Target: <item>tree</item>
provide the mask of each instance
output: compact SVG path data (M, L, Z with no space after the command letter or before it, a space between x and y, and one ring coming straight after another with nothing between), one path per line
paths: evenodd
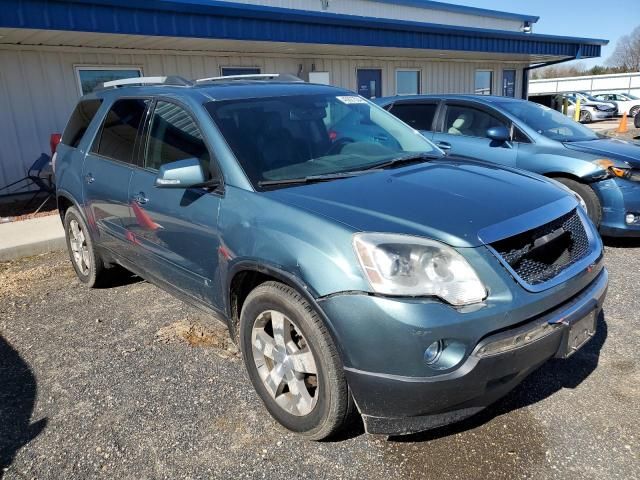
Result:
M610 66L619 68L622 72L633 72L640 71L640 26L637 26L630 34L622 36L617 43L614 52L609 58L607 62Z

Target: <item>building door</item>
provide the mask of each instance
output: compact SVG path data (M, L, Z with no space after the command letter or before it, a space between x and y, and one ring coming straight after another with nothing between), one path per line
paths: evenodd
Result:
M379 69L358 69L357 73L358 93L365 98L377 98L382 96L382 71Z
M516 74L516 70L503 70L503 90L502 95L506 97L510 97L514 98L515 96Z

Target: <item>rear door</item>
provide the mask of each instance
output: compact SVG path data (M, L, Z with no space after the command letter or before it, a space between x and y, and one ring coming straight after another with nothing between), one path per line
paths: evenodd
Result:
M131 214L128 201L128 187L134 169L136 158L134 154L140 141L140 131L150 100L141 98L128 98L115 101L107 113L87 155L83 167L83 197L90 227L101 245L125 256L130 245L125 226Z
M435 120L439 104L438 100L400 100L385 108L391 113L406 123L413 128L419 131L422 135L431 140L433 135Z
M191 296L215 305L212 286L217 273L220 242L217 224L219 207L222 196L222 191L211 191L201 188L158 188L154 186L157 173L161 165L190 158L197 158L210 177L220 176L218 169L196 121L187 106L172 100L158 99L153 107L143 150L141 167L135 169L131 179L128 196L133 214L128 228L133 236L137 247L137 262L156 277Z
M507 142L497 142L487 138L487 129L501 125L511 131L512 125L508 119L494 110L479 104L468 102L451 101L446 103L439 116L437 130L433 136L434 143L444 150L452 154L476 159L488 162L514 167L516 166L518 144L511 141Z

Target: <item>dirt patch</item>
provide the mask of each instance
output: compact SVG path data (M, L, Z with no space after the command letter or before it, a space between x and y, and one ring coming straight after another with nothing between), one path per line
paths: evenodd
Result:
M228 331L222 326L219 328L215 328L198 323L187 319L183 319L161 328L156 334L156 342L163 343L185 342L193 347L207 347L217 349L219 354L225 358L239 356L238 350L231 340Z
M32 295L34 290L34 286L53 277L67 278L75 278L75 273L67 258L62 258L53 262L47 261L38 264L34 266L33 258L26 258L15 261L0 263L0 296L26 297Z

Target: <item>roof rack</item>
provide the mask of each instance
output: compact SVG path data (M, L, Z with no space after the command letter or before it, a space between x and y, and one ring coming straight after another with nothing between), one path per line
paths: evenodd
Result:
M205 78L196 80L196 84L214 82L224 82L232 81L253 80L272 81L281 82L302 82L304 81L292 74L285 74L272 73L268 74L249 74L224 76Z
M179 86L190 86L194 84L180 76L156 76L152 77L135 77L104 82L101 88L105 89L108 88L116 88L124 86L139 85L156 85Z

